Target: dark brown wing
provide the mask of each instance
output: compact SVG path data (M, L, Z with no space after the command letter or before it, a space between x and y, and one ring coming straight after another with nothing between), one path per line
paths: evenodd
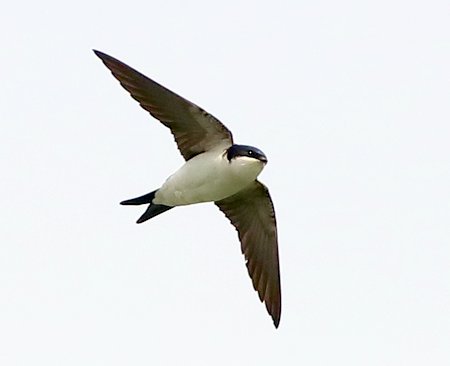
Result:
M237 229L241 245L242 252L245 256L247 267L255 289L258 293L260 300L265 302L267 310L272 317L275 327L278 327L281 313L281 295L278 250L276 220L273 204L267 188L260 181L256 181L247 188L232 196L215 203Z
M184 158L188 160L196 155L220 145L229 146L233 144L231 132L217 119L196 105L176 94L118 60L101 52L94 50L95 54L100 58L120 83L143 108L169 128L174 136L179 149Z

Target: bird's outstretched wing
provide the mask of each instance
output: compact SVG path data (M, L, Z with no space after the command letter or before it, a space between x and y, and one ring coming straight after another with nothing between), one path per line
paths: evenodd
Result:
M196 105L183 98L118 60L99 51L94 50L95 54L100 58L120 83L141 106L170 129L175 138L176 142L181 153L186 160L220 145L227 147L233 144L232 134L220 121Z
M274 208L267 187L258 181L254 181L250 186L231 196L215 203L237 229L241 244L241 249L246 259L246 264L255 289L258 293L260 300L265 302L267 310L272 317L275 327L278 327L281 313L281 297L279 264L276 223Z

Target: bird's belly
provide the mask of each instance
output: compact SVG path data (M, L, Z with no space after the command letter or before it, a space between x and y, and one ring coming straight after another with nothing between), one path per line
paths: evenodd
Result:
M210 160L202 159L195 160L195 158L188 162L169 178L157 192L153 203L174 206L186 205L203 202L208 202L221 200L236 193L255 180L262 169L262 165L258 163L247 166L238 166L235 164L231 164L221 156Z

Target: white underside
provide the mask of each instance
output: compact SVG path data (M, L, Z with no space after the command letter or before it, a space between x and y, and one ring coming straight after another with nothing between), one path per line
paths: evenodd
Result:
M244 188L256 179L264 167L264 163L256 159L247 157L238 157L229 162L225 152L225 148L220 148L199 155L186 162L180 169L170 176L157 192L152 203L170 206L188 205L195 203L217 201L233 195Z

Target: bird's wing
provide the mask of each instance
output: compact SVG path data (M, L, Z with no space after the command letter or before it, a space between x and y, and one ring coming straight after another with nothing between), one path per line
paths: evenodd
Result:
M220 121L196 105L171 91L118 60L99 51L94 50L95 54L100 58L120 83L141 106L170 129L174 136L179 149L184 158L188 160L196 155L209 150L219 145L229 146L233 145L232 134Z
M258 181L254 181L250 186L231 196L215 203L237 229L241 244L241 252L245 255L247 268L253 283L254 289L258 292L260 300L265 302L267 310L272 317L274 324L278 328L281 312L281 295L276 220L273 204L267 187Z

